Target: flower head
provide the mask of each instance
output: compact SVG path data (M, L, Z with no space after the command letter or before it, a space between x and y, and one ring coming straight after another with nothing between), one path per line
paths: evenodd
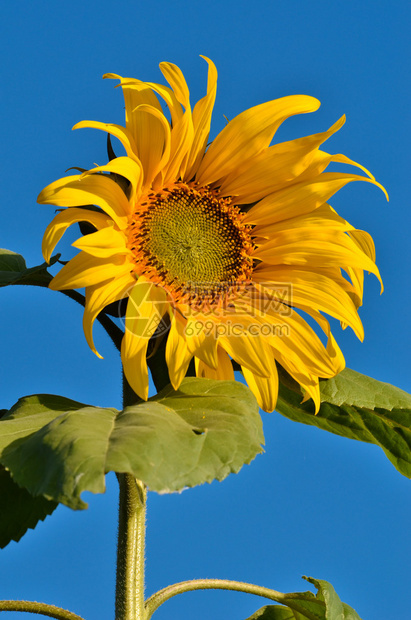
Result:
M224 379L234 379L232 360L241 365L244 376L263 409L270 411L275 407L278 390L277 362L300 384L304 392L319 408L319 378L331 378L344 367L344 359L323 312L351 327L360 339L364 333L357 309L362 303L364 269L379 277L371 235L355 229L326 202L350 181L366 181L383 188L365 168L340 154L335 156L320 150L321 145L345 123L344 116L325 132L270 146L277 128L291 115L316 111L321 103L315 98L301 95L285 97L252 107L231 120L208 147L211 116L216 94L217 71L209 59L207 94L191 109L188 88L180 68L168 62L159 65L170 87L110 74L104 77L119 79L127 107L125 127L86 120L74 126L100 128L120 140L127 154L84 173L60 179L43 189L37 201L63 207L45 231L42 250L47 261L66 229L75 222L89 222L96 230L72 244L80 251L56 276L50 285L54 290L86 287L85 337L95 353L92 330L94 320L108 304L128 298L121 355L126 376L136 393L146 400L148 393L147 347L150 338L167 326L166 357L171 383L177 389L194 357L197 376ZM358 167L368 176L345 172L324 172L331 161ZM297 310L311 316L325 332L326 346ZM160 100L169 108L170 120L163 111Z

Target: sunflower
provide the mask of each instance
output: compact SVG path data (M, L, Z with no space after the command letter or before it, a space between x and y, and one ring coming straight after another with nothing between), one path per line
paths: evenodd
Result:
M61 269L49 286L54 290L85 288L86 302L83 324L87 343L98 356L92 337L93 321L106 306L126 298L125 332L120 350L125 374L134 391L145 400L148 396L147 347L150 339L167 326L166 357L171 384L177 390L193 357L197 376L221 379L234 379L232 360L241 366L246 381L265 411L274 410L278 392L277 362L299 383L306 399L313 398L317 411L320 403L319 378L331 378L344 368L344 359L323 312L350 327L361 340L364 332L357 311L362 302L364 269L380 278L376 265L374 245L369 233L353 229L326 201L350 181L366 181L384 189L364 167L342 155L330 155L319 147L346 122L344 116L325 132L269 146L279 125L292 115L317 111L319 100L303 95L288 96L252 107L232 119L208 146L211 117L216 95L217 70L208 58L208 79L206 95L191 109L188 86L179 67L165 61L159 66L170 87L111 74L104 77L119 79L125 99L125 126L84 120L75 126L101 129L120 140L126 153L90 170L55 181L42 191L37 201L63 207L44 232L43 251L46 262L66 229L73 223L89 222L95 231L72 243L80 252ZM332 161L358 167L368 176L344 172L323 172ZM325 345L304 317L315 320L325 335Z

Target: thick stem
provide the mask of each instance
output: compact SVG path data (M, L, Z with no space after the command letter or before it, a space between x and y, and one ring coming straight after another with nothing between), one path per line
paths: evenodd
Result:
M119 513L116 586L115 620L144 620L145 616L144 595L145 527L145 515L147 491L145 485L128 473L117 473L120 494L119 501ZM123 407L134 405L141 400L132 390L123 372Z
M60 620L84 620L81 617L71 612L61 608L43 603L28 601L24 601L4 600L0 602L0 612L5 611L22 612L38 614Z
M153 614L161 605L174 596L186 592L198 590L215 589L219 589L242 592L252 594L272 600L278 603L282 603L292 609L295 607L296 612L302 609L297 602L301 600L301 594L286 594L264 587L243 582L219 579L199 579L197 580L187 581L174 584L159 591L146 600L146 613L145 620L150 620ZM319 616L308 611L304 610L304 614L309 620L317 620ZM321 601L317 601L321 606L326 605ZM297 599L298 595L298 600L294 604L292 599ZM312 600L311 596L308 600Z
M144 604L144 558L146 490L144 485L130 474L117 474L120 490L118 539L117 558L116 593L115 620L144 620L145 615Z

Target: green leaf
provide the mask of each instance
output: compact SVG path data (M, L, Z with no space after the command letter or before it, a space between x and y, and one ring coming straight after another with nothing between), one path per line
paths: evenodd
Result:
M45 263L31 268L27 268L24 258L19 254L4 249L0 249L0 287L19 284L30 285L43 286L47 287L52 278L46 269L49 265ZM60 253L51 258L50 265L54 264L60 258Z
M293 611L287 607L280 606L276 605L269 605L263 607L256 612L245 620L295 620L301 618L301 615Z
M317 599L325 601L326 611L325 616L326 620L361 620L356 611L346 604L341 602L335 590L331 584L324 580L319 580L309 577L302 577L305 579L317 588Z
M321 382L321 405L319 413L315 416L312 402L300 403L303 396L281 382L279 396L276 408L278 412L292 420L306 424L313 425L338 435L374 444L380 446L398 471L410 478L411 474L411 395L389 384L378 381L349 369L345 369L333 379Z
M148 402L127 407L122 411L88 406L59 396L39 395L22 398L0 422L0 462L9 469L15 481L34 495L42 495L50 500L63 503L76 510L87 507L80 497L83 491L104 492L104 474L110 471L132 474L147 484L150 490L162 493L176 491L216 479L223 480L229 473L237 471L262 451L261 445L264 440L261 420L255 398L247 387L239 382L186 378L177 392L168 387Z
M290 593L281 595L281 600L282 606L274 605L269 605L262 608L246 620L302 620L306 619L311 620L361 620L357 613L350 607L341 601L330 583L324 580L319 580L309 577L303 577L308 581L314 585L317 589L317 593L315 596L312 592Z
M53 512L57 505L57 503L49 501L43 497L33 497L27 490L20 487L13 481L8 471L0 466L0 497L2 498L0 502L0 548L4 548L11 541L19 541L29 528L34 529L38 522Z

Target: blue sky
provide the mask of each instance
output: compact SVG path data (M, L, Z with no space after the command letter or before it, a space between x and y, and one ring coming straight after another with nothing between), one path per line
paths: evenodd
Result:
M378 280L368 275L362 317L366 335L362 344L348 331L335 331L349 367L411 391L407 364L409 356L409 170L410 86L406 79L409 8L408 2L297 0L153 1L149 3L128 0L58 3L3 0L0 13L1 74L2 162L0 246L23 253L30 267L41 262L41 237L54 212L52 207L35 205L38 192L71 166L89 167L105 161L105 135L91 130L70 131L82 119L124 123L122 94L100 76L107 71L152 81L162 80L157 64L166 59L182 67L195 102L204 93L207 68L199 53L213 58L219 72L217 100L213 116L212 137L241 110L280 96L301 93L316 96L323 104L318 112L288 120L276 135L279 141L325 130L345 112L348 123L327 143L326 150L341 152L370 169L391 195L388 205L378 188L354 182L333 198L332 205L357 228L369 230L376 243L378 264L387 290L380 298ZM172 496L149 495L147 555L147 593L179 580L200 577L221 577L253 582L284 591L306 590L302 574L331 581L343 600L353 606L364 620L384 620L405 616L409 607L410 483L397 472L377 447L361 444L294 423L275 413L263 415L266 440L265 454L222 483L206 485ZM22 394L55 393L96 405L120 407L120 362L104 332L96 326L96 340L105 360L98 360L87 347L81 328L82 308L55 292L19 287L1 290L1 408L9 408ZM117 493L115 478L108 475L106 495L88 496L89 510L75 513L63 506L20 541L0 552L0 597L42 600L73 610L89 620L113 619ZM266 601L242 594L205 592L179 596L158 611L155 618L195 618L199 620L243 620ZM4 620L15 616L4 612Z

